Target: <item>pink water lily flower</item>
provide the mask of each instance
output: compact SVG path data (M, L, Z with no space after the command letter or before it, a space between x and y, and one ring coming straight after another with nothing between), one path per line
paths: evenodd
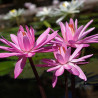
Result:
M43 52L52 52L56 50L56 47L52 46L46 46L45 45L51 41L57 34L57 31L55 31L51 34L49 34L49 33L51 29L49 28L43 33L42 33L36 41L35 43L34 29L31 27L29 31L29 29L26 25L26 30L25 32L23 28L21 25L17 34L17 36L13 34L10 34L10 35L12 42L9 41L4 38L5 37L0 38L0 41L9 46L10 47L0 46L0 49L2 49L10 52L8 53L0 53L0 58L5 58L13 56L18 56L19 58L15 66L14 73L14 78L17 78L19 76L23 69L25 65L26 61L27 58L30 57L34 56L36 54L34 53Z
M68 49L64 47L60 47L58 51L53 53L55 54L54 55L56 60L50 59L44 59L41 61L47 64L38 65L36 66L43 67L53 67L51 68L50 68L46 71L49 72L53 71L54 72L53 77L52 86L55 87L55 84L56 86L58 76L61 76L64 72L64 70L66 70L72 74L77 76L85 81L87 80L86 76L85 75L81 69L78 65L79 64L86 64L89 62L85 62L85 58L86 59L92 56L93 54L88 55L78 58L78 57L80 53L79 53L83 47L83 45L80 45L73 53L72 55L71 52L71 48L69 47Z
M55 40L59 42L63 42L67 43L68 46L75 47L79 46L81 44L85 45L84 46L84 47L88 47L90 43L98 43L98 34L93 35L86 37L87 35L95 29L95 27L93 27L88 30L86 30L93 21L92 19L90 22L88 22L84 27L83 25L78 28L78 20L76 19L74 24L73 18L72 20L71 18L69 23L66 22L65 25L61 22L59 23L60 25L62 36L61 38L58 34L58 37L54 38L57 39Z

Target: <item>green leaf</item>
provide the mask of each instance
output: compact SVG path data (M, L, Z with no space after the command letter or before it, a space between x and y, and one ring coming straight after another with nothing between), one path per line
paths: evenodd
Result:
M8 74L11 70L12 69L14 68L14 62L12 61L2 61L4 62L0 62L0 76L2 76Z

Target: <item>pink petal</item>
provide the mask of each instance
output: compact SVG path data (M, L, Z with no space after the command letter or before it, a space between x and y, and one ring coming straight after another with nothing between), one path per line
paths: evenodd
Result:
M83 49L85 47L89 47L91 45L87 44L83 43L85 44L82 43L81 45L81 43L75 45L76 47L80 47L78 46L83 45Z
M34 50L31 52L43 53L48 52L52 52L57 51L58 47L56 46L46 46L48 47L43 47L39 49Z
M70 20L69 24L72 24L74 28L74 22L72 18L70 18Z
M21 31L18 31L17 35L18 41L19 47L20 45L21 50L25 50L24 47L23 40L23 36Z
M27 58L25 57L22 58L20 57L17 62L15 66L14 73L14 78L16 79L20 74L22 72L26 62Z
M39 44L43 41L43 38L44 40L50 31L50 28L48 28L45 32L40 35L36 42L37 46Z
M14 56L18 56L22 54L19 53L0 53L0 58L4 58Z
M54 67L52 65L46 64L39 64L35 66L39 67Z
M73 68L68 64L64 64L66 65L63 65L64 69L67 69L68 70Z
M80 74L78 70L74 64L73 63L69 63L69 64L72 68L69 70L68 71L74 75L79 75Z
M83 64L88 64L90 62L79 62L75 64L80 64L85 65Z
M57 80L57 75L56 77L54 72L52 82L52 87L54 88L56 86Z
M5 41L5 40L0 38L0 41L9 46L12 46Z
M67 42L71 45L69 46L74 46L75 43L76 45L76 41L72 40L70 40Z
M86 41L86 43L98 43L98 41L92 41L94 40L90 41Z
M63 58L62 55L58 54L56 54L57 60L59 63L64 64L65 63Z
M62 22L58 23L60 24L61 32L64 39L65 41L66 39L66 33L65 26Z
M78 40L80 38L82 34L88 27L93 21L92 19L91 21L87 23L80 33L79 36Z
M79 74L80 72L79 77L85 81L87 81L87 79L84 73L80 68L79 66L75 65L75 66L79 72Z
M58 31L54 31L52 34L48 35L48 36L45 42L44 42L38 47L41 47L48 43L56 36Z
M30 31L27 25L25 26L27 33L30 33Z
M62 55L62 56L65 61L65 54L67 49L64 47L63 47L65 45L63 45L60 47L59 48L58 53Z
M37 45L37 43L35 43L35 45L34 49L36 49L44 45L42 44L47 40L48 36L47 36L45 37L44 37L42 41Z
M10 34L11 39L17 46L18 44L18 40L16 35L12 34Z
M73 54L70 56L70 60L71 60L80 52L83 47L83 45L79 45L81 46L77 47Z
M93 56L93 54L89 54L91 55L87 55L77 59L77 62L82 61Z
M55 76L59 76L63 74L64 72L64 67L62 66L56 70L55 75Z
M77 40L80 33L83 28L83 26L80 26L76 31L73 39L76 41Z
M65 54L65 55L64 59L65 57L65 63L68 62L69 58L71 54L71 48L68 48L68 49Z
M27 32L27 36L29 40L31 46L33 47L33 46L35 42L35 36L33 35L32 37L32 32L33 32L30 28L30 31L27 25L26 27Z
M80 40L83 42L88 41L86 40L97 39L98 38L98 34L94 34L96 35L92 35L83 39L84 40Z
M10 52L14 51L14 49L9 47L1 46L0 45L0 49L7 51L12 51Z
M46 42L44 44L48 43L49 42L58 35L57 34L58 31L54 31L52 34L48 34L48 38Z
M86 61L83 59L72 59L74 60L70 61L76 63L82 61Z
M57 64L55 60L49 59L42 59L42 62L46 63L50 65L54 65L55 66Z
M87 35L96 28L94 27L84 32L79 39L79 40L83 38Z
M4 39L1 39L2 42L8 45L16 50L16 51L21 52L19 47L13 43L9 41L2 37Z
M61 67L59 64L58 66L54 67L48 69L47 72L54 71Z
M73 40L73 37L71 29L66 21L66 37L67 41L72 40Z
M19 29L21 32L25 32L23 27L20 25Z
M57 35L54 39L61 42L63 41L63 39L58 33Z
M31 47L30 42L27 36L24 36L23 38L23 42L25 50L26 51L30 51Z
M87 44L83 44L83 47L89 47L91 45Z
M33 47L35 43L35 37L34 30L31 26L30 28L30 32L32 41Z

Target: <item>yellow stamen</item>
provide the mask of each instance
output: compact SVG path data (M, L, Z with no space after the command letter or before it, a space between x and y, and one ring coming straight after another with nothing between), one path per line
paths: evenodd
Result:
M66 7L66 4L65 3L61 4L65 7Z
M14 9L9 12L15 13L16 10Z

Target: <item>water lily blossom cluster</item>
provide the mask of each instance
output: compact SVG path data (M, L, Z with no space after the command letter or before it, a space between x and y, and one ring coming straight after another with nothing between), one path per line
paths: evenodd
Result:
M71 0L73 1L68 2L70 1L66 1L62 2L56 6L54 7L49 8L47 7L43 7L43 9L42 10L37 12L36 16L38 17L42 17L39 19L42 21L47 17L51 17L49 18L54 17L59 17L56 21L56 23L58 23L63 20L66 16L70 14L73 15L75 13L79 13L80 11L80 7L82 7L84 3L85 0ZM56 2L59 0L54 0Z
M56 23L59 23L61 21L69 14L79 13L80 12L79 7L83 5L84 1L85 0L73 0L70 2L66 1L61 3L59 6L60 7L56 9L56 10L53 14L57 16L62 16L58 19L57 19Z
M87 30L87 31L85 30L89 27L88 26L94 21L92 20L89 22L84 26L83 25L78 28L78 22L76 18L75 22L74 24L73 18L72 20L71 18L69 23L66 22L65 25L61 22L60 21L60 25L62 36L58 35L55 37L55 41L51 42L53 43L53 42L55 43L54 46L56 45L60 48L58 48L58 51L53 52L54 54L55 60L53 59L43 59L42 62L46 63L44 64L40 64L36 66L43 67L51 67L46 71L49 72L53 71L54 74L53 75L52 85L54 88L57 82L58 76L61 76L64 72L66 70L72 74L77 76L85 81L87 80L86 76L85 75L79 66L79 64L84 64L82 65L89 63L85 61L87 60L86 59L91 57L93 54L88 55L81 57L80 58L81 52L81 50L85 47L89 47L90 45L88 44L93 43L98 43L98 34L93 35L86 37L90 32L94 30L94 27L91 27L93 28Z
M69 24L67 21L64 25L62 22L59 23L60 25L62 36L62 38L58 33L57 35L58 30L56 31L55 31L51 28L47 28L38 38L35 42L35 39L34 30L32 27L28 28L28 26L26 26L26 32L22 26L20 26L17 36L13 34L10 35L12 42L9 41L4 38L5 37L0 38L0 41L9 46L10 47L0 46L0 49L2 49L6 51L9 51L9 53L0 53L0 58L5 58L13 56L18 56L19 59L18 60L15 66L14 75L15 78L17 78L23 70L24 67L26 63L27 58L29 58L30 63L32 66L33 72L34 72L37 79L39 81L37 72L34 70L36 70L33 65L32 58L36 53L51 52L53 52L55 59L42 59L42 62L46 63L44 64L39 64L35 66L42 67L51 67L46 71L49 72L53 71L53 77L52 86L55 87L57 82L58 76L61 76L64 72L66 70L70 73L76 76L77 76L85 81L87 80L87 79L84 73L79 66L81 64L87 64L86 59L91 57L93 54L88 55L80 57L81 53L81 50L85 47L89 47L90 45L88 44L93 43L98 43L98 34L92 35L85 37L95 29L94 27L93 27L87 30L86 30L93 21L93 19L84 26L83 25L79 27L78 26L78 20L76 19L74 23L73 19L70 19ZM52 32L50 35L50 31L52 31ZM46 12L48 13L47 10ZM44 10L46 10L45 8ZM41 14L43 14L42 12ZM44 96L43 98L45 98ZM40 83L39 84L40 86Z
M17 17L23 14L24 13L24 9L20 9L16 10L17 9L13 9L9 11L10 12L5 15L4 19L9 19Z
M17 36L13 34L10 35L12 42L9 41L4 38L5 37L0 38L0 41L4 43L10 47L0 46L0 50L1 49L11 52L9 53L0 53L0 58L4 58L14 56L18 56L19 58L15 66L14 74L15 76L13 77L17 78L22 71L25 65L26 61L26 60L28 57L32 57L36 54L35 53L41 52L39 53L44 52L52 52L56 50L56 47L52 46L44 46L50 41L57 35L57 31L56 31L51 34L49 34L49 33L51 29L49 28L43 33L39 36L39 37L35 42L34 30L31 26L30 30L26 25L26 30L25 32L23 28L21 25L17 34Z

